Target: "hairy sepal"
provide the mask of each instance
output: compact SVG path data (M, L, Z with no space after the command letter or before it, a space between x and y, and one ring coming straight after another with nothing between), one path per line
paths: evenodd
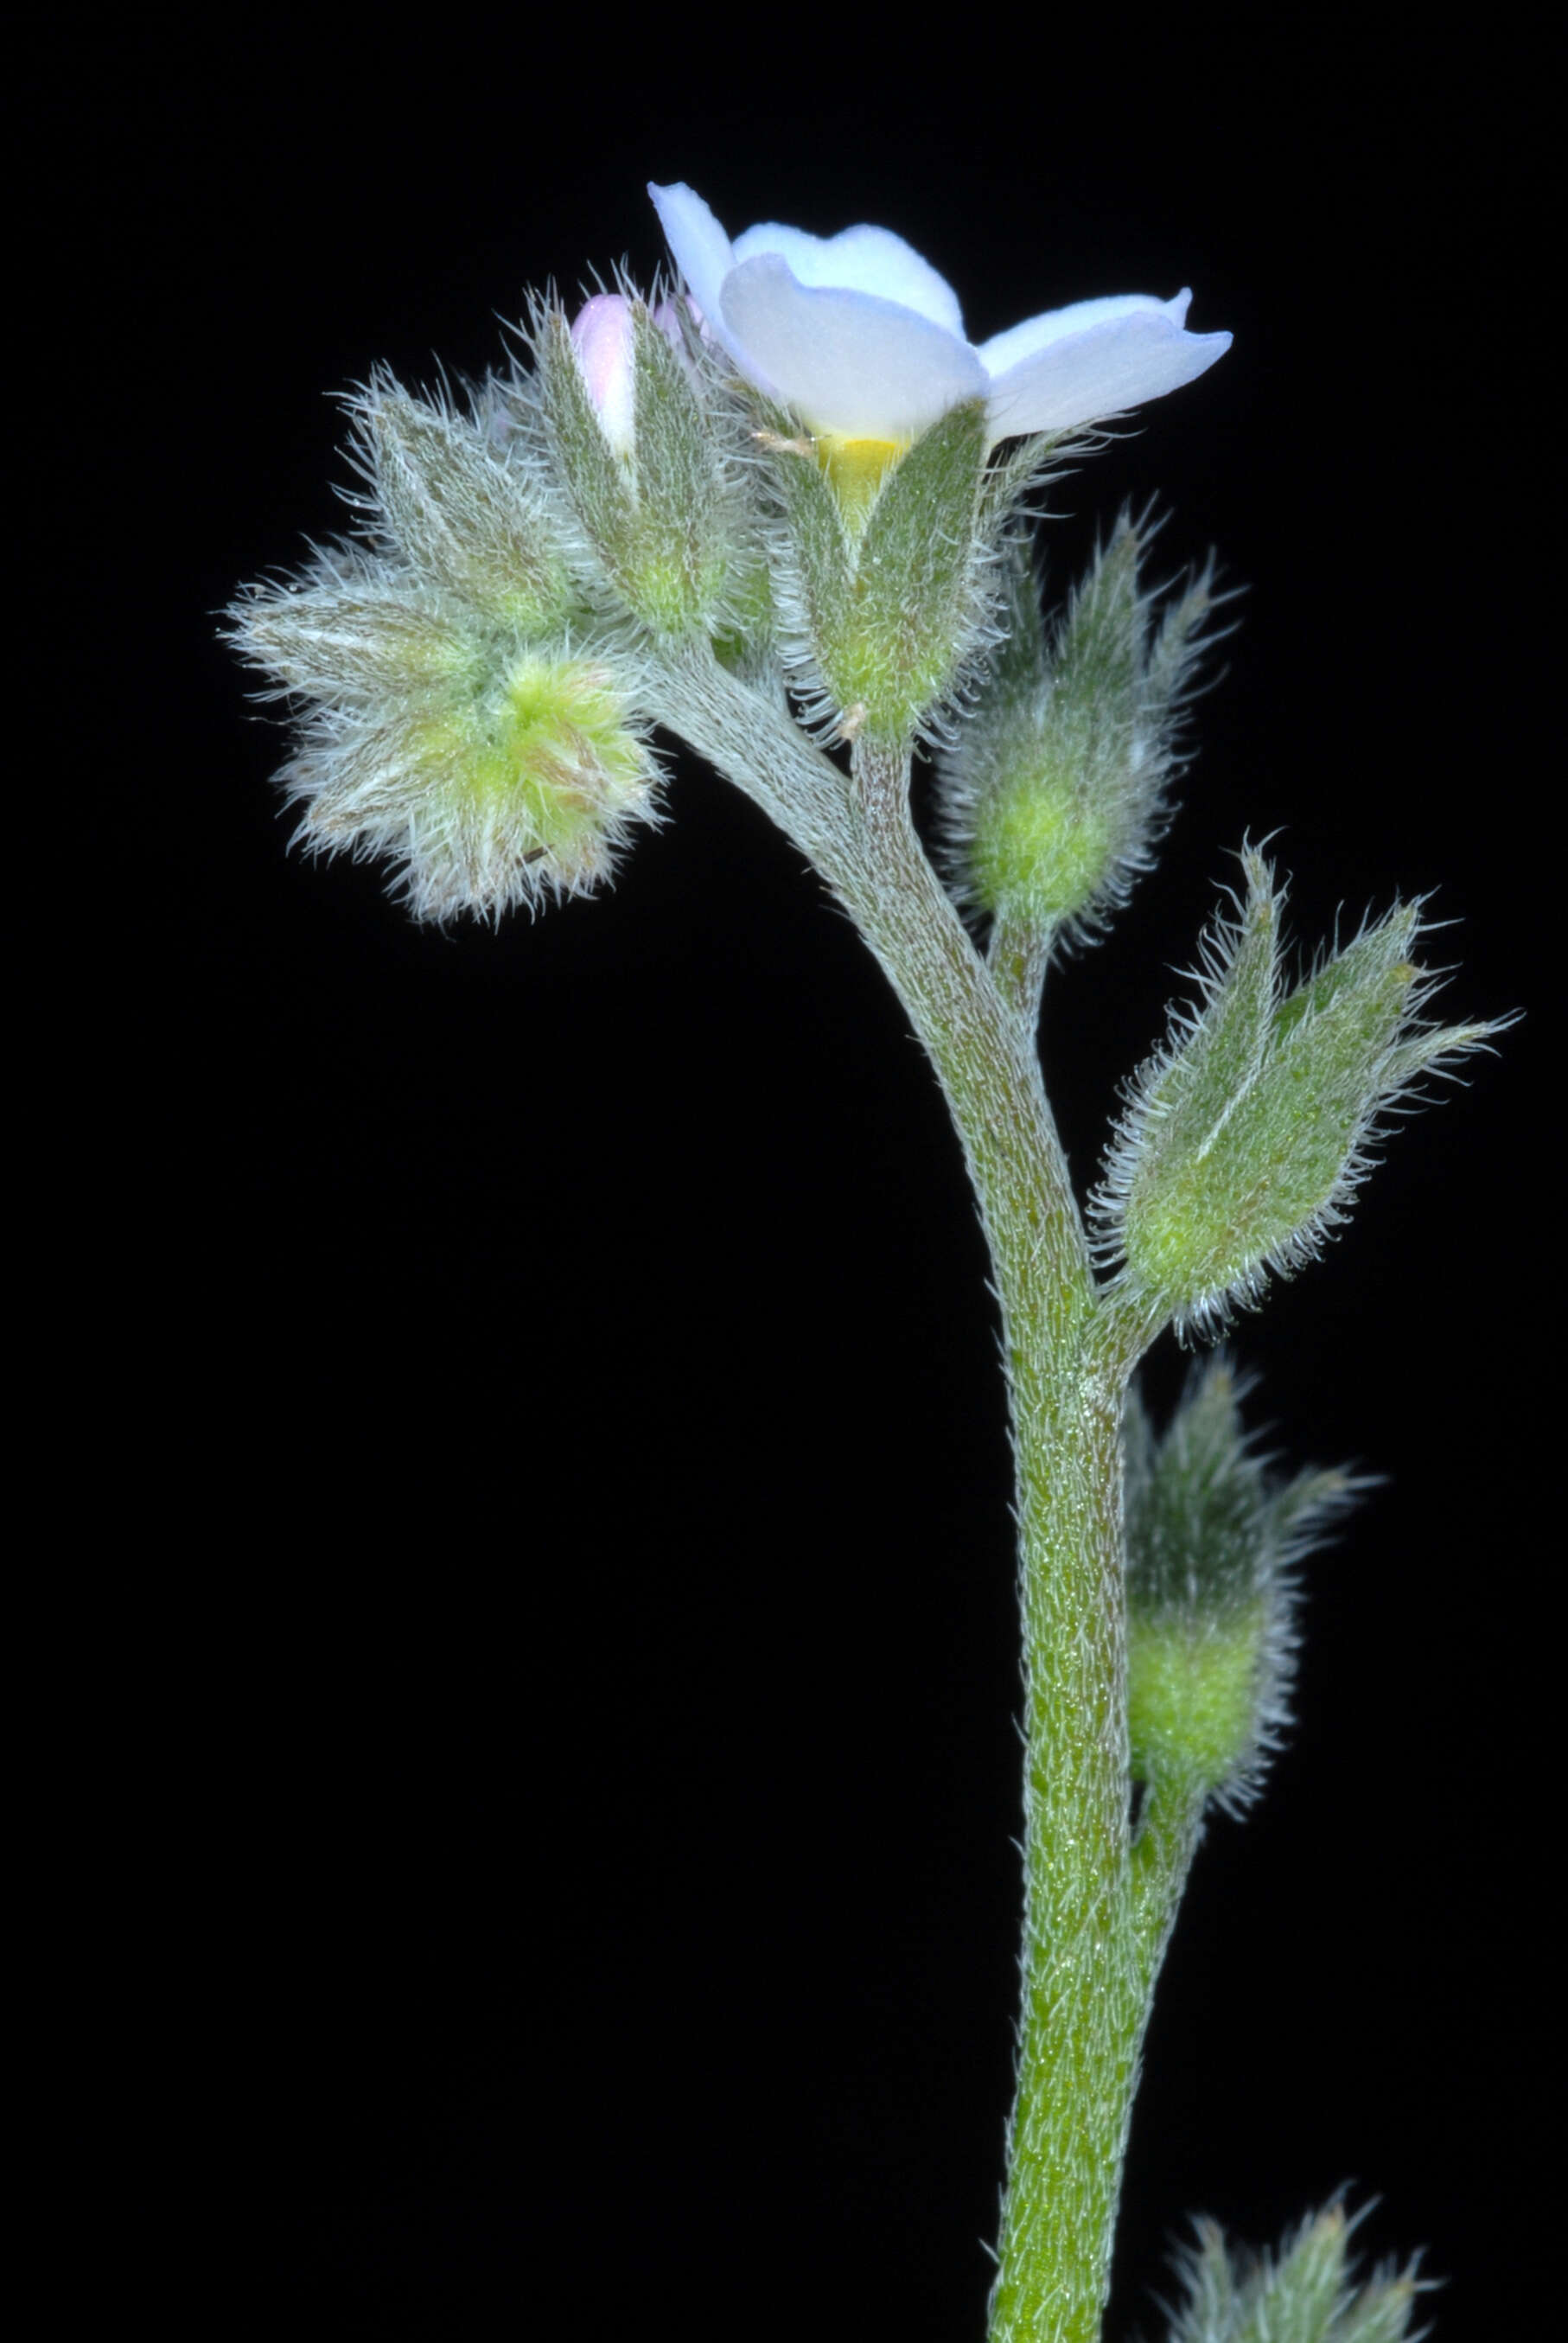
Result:
M783 578L789 662L812 715L833 729L903 748L920 734L950 695L982 637L992 606L994 548L979 523L979 499L986 454L984 403L975 400L958 405L888 466L873 497L850 502L840 493L810 437L780 411L759 405L758 443L766 458L781 525L775 550Z
M1031 936L1054 950L1095 938L1150 866L1169 819L1168 787L1180 767L1180 724L1198 658L1212 638L1204 628L1217 600L1208 569L1158 616L1140 571L1153 529L1123 513L1049 637L1031 567L1021 547L1009 548L1001 639L992 650L966 716L936 759L949 884L963 908L991 917L1012 940Z
M302 579L241 598L230 613L229 636L248 660L276 679L279 691L336 706L364 706L390 694L407 699L459 687L477 678L484 662L484 644L469 612L438 589L421 586L388 565L338 553Z
M658 327L641 298L632 297L634 441L628 453L617 452L602 427L577 357L564 311L545 309L534 322L540 407L553 469L585 546L590 549L608 590L660 640L721 634L755 620L758 556L739 498L703 406L699 371Z
M388 547L414 576L446 590L524 638L556 634L582 606L582 596L522 437L514 433L502 442L467 415L413 397L388 376L377 375L353 404L360 468L370 488L374 519Z
M590 890L611 874L621 847L638 823L658 820L657 772L637 719L638 669L621 646L528 639L480 609L363 550L347 545L325 551L300 580L243 596L229 613L231 639L295 706L297 746L279 781L302 811L296 840L310 850L389 860L397 890L417 919L444 922L462 913L497 920L505 911Z
M1135 1387L1129 1395L1124 1430L1130 1741L1133 1779L1145 1783L1175 1782L1238 1813L1254 1799L1288 1722L1296 1644L1297 1564L1318 1545L1367 1483L1344 1471L1306 1471L1284 1482L1272 1473L1243 1425L1240 1404L1248 1388L1222 1353L1196 1370L1163 1437L1156 1438Z
M1350 2217L1338 2202L1303 2221L1273 2255L1244 2256L1229 2247L1216 2224L1198 2221L1193 2243L1176 2261L1187 2298L1172 2317L1168 2343L1418 2343L1413 2323L1420 2297L1431 2287L1417 2276L1417 2263L1382 2266L1359 2281L1348 2250L1360 2214Z
M385 859L393 864L395 890L417 919L443 924L464 914L497 923L504 913L590 891L609 878L635 826L658 820L658 770L636 729L616 669L602 659L531 646L517 648L487 673L481 689L382 702L350 712L324 709L306 723L298 753L279 779L302 810L297 840L312 851L348 851L357 859Z

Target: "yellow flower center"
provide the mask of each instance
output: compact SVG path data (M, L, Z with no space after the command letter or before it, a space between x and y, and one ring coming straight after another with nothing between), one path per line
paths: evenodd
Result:
M815 434L816 454L849 519L858 521L863 518L879 490L885 474L906 452L911 441L848 437L829 431Z

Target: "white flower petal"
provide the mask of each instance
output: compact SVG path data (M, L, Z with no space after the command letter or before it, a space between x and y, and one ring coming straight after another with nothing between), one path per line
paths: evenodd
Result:
M992 376L990 406L992 430L998 437L1046 430L1060 431L1130 409L1181 387L1205 372L1232 344L1230 332L1196 336L1184 333L1174 314L1179 303L1129 307L1127 297L1116 305L1118 313L1062 335L1036 339L1032 351ZM1029 321L1035 327L1050 320ZM996 337L1005 347L1010 336Z
M1182 326L1191 296L1189 290L1165 304L1152 297L1138 295L1107 297L1083 301L1030 318L979 346L978 354L993 379L1052 341L1106 321L1133 313L1160 311L1173 317L1177 327Z
M910 309L960 338L963 338L962 312L956 295L940 274L901 238L890 231L871 225L856 225L829 238L819 238L787 226L769 222L748 229L735 240L733 250L736 264L772 251L785 259L799 284L811 287L833 287L875 295Z
M1125 411L1194 380L1231 346L1229 333L1193 337L1184 331L1190 291L1167 302L1131 294L1081 302L1027 320L973 350L964 338L960 304L946 281L899 236L866 224L823 239L779 223L759 223L732 244L707 205L685 183L649 187L673 255L704 324L751 381L798 412L813 429L854 437L903 440L916 437L962 399L987 392L992 437L1067 429Z
M706 203L685 183L662 187L649 184L648 191L657 209L671 252L689 290L704 317L717 326L720 311L720 290L724 278L733 266L733 253L729 239Z
M978 357L960 337L910 308L869 292L801 285L782 256L764 252L739 264L725 280L722 296L725 338L749 372L754 369L812 428L858 438L907 441L933 424L956 403L986 393L987 377Z

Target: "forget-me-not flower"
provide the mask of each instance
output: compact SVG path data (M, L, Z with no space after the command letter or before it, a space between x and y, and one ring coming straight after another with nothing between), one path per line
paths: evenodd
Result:
M1184 290L1169 302L1139 294L1091 299L1034 317L975 347L965 337L960 302L944 279L899 236L861 224L826 239L774 222L752 226L732 242L706 204L689 186L649 188L673 255L708 331L724 347L744 377L829 440L906 445L963 400L984 397L992 442L1017 435L1063 432L1162 397L1204 373L1231 345L1229 332L1192 335L1183 326L1191 294Z

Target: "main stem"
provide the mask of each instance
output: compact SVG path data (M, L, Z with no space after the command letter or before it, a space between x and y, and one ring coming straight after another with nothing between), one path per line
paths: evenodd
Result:
M854 916L900 997L940 1079L962 1143L991 1252L1002 1315L1016 1471L1026 1694L1024 1988L998 2273L990 2305L990 2343L1098 2343L1136 2068L1163 1927L1159 1890L1134 1875L1130 1831L1120 1418L1128 1358L1096 1287L1030 1031L996 987L932 870L909 817L907 759L868 744L857 748L850 784L779 709L708 661L673 674L661 714L746 789L803 846Z
M937 883L909 818L906 770L869 751L857 759L856 783L872 896L852 906L901 994L941 1081L965 1151L989 1240L1001 1307L1013 1436L1025 1671L1025 1906L1022 2012L998 2275L990 2308L991 2343L1096 2343L1108 2286L1116 2205L1146 1999L1131 1942L1121 1460L1121 1379L1108 1364L1087 1252L1031 1041L999 996Z

